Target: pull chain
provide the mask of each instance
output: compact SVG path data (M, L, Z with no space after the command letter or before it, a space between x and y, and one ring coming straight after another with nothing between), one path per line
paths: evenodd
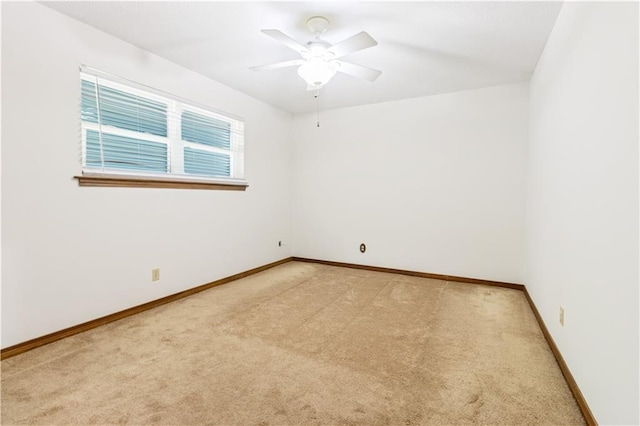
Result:
M319 118L319 86L316 90L315 96L317 105L317 127L320 127Z

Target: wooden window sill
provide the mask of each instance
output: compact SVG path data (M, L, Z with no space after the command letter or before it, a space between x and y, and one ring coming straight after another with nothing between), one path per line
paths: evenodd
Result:
M176 178L144 177L140 176L86 176L74 176L74 178L78 180L79 186L102 187L119 187L142 188L162 188L185 189L220 190L245 191L248 186L246 183L222 183L203 180L191 180Z

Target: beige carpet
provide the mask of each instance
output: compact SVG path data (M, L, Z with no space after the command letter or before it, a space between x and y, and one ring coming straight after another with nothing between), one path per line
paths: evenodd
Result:
M370 425L457 424L583 424L582 417L521 291L310 264L291 262L272 269L23 354L2 362L2 424L73 424L272 425L355 424Z

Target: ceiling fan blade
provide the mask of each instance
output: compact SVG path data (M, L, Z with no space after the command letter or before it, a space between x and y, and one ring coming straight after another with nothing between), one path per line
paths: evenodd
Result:
M339 58L348 54L374 46L378 44L369 34L363 31L327 49L327 51L331 52L335 54L335 58Z
M340 66L338 69L338 71L355 77L370 81L375 81L382 73L382 71L343 61L340 61Z
M300 53L306 52L309 50L305 46L288 36L279 30L275 29L265 29L267 30L262 30L262 34L263 33L284 44L288 47Z
M291 66L302 65L306 61L303 59L297 59L293 60L275 63L258 66L250 67L251 70L258 71L265 71L270 70L287 67Z

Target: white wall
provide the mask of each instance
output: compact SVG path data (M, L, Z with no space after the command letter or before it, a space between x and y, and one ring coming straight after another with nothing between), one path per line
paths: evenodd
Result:
M294 255L304 257L519 283L523 283L524 239L525 171L528 133L527 124L528 84L518 84L321 112L321 127L317 129L315 114L295 116L293 128L294 152L294 208L293 219ZM361 241L368 245L365 255L358 252Z
M291 190L290 115L37 4L3 2L2 15L2 348L36 337L290 256ZM79 94L80 86L78 66L83 63L246 118L246 176L250 186L246 192L166 189L80 188L72 177L80 172ZM161 268L161 281L153 284L150 279L152 267ZM278 248L278 239L286 243Z
M531 81L528 217L528 270L526 283L530 293L596 418L602 424L638 424L638 334L638 140L638 3L565 3ZM560 327L558 317L561 304L565 309L565 327Z

